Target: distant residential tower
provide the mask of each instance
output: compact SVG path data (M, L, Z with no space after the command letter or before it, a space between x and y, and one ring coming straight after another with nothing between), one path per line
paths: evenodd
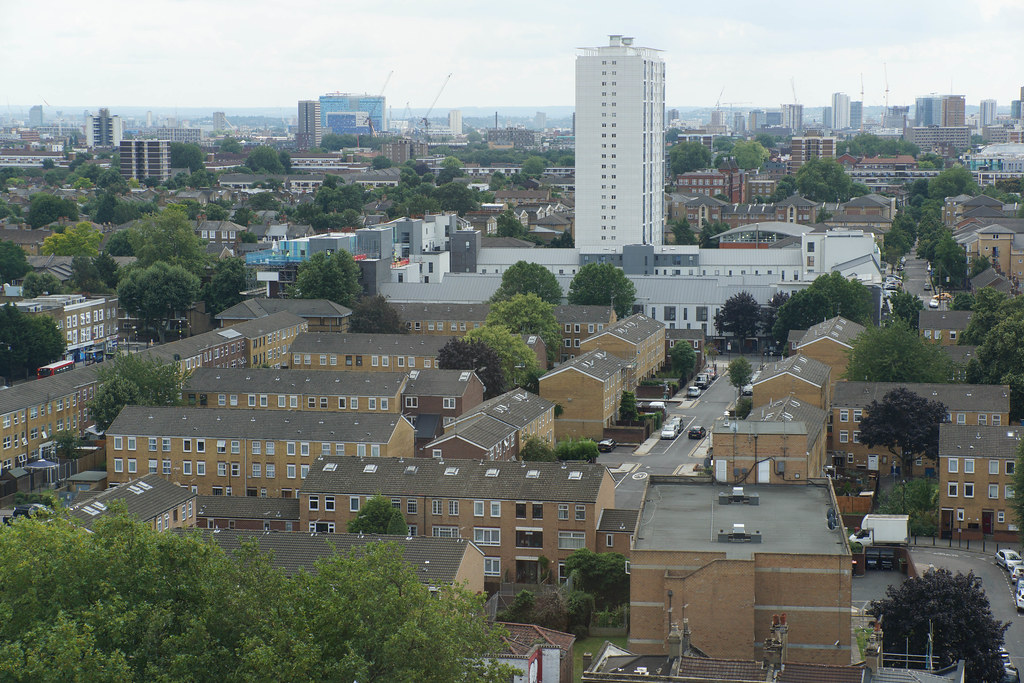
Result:
M298 125L296 139L297 144L300 149L309 149L315 147L319 147L322 139L321 112L320 102L316 100L304 100L298 102Z

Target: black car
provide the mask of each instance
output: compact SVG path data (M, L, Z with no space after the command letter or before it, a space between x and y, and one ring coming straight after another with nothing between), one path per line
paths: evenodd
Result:
M702 426L692 426L688 431L688 439L702 439L706 436L707 432L706 428Z
M611 452L617 447L617 442L613 439L603 439L598 444L598 448L599 452Z

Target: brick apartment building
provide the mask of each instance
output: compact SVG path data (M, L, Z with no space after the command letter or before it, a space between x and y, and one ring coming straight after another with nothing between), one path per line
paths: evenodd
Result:
M347 332L351 309L326 299L279 299L255 298L243 301L221 312L215 317L222 327L228 327L243 322L265 317L280 312L288 312L303 318L307 324L306 330L310 332Z
M781 397L790 396L802 402L827 411L829 407L831 390L831 370L829 366L812 358L798 353L777 362L769 363L752 382L752 401L755 406L763 405Z
M429 370L411 370L403 394L403 413L416 428L416 439L417 455L423 455L422 450L427 444L443 434L445 428L465 413L483 403L485 387L474 371L433 369Z
M21 300L14 304L21 312L31 315L42 315L52 318L66 342L66 357L79 362L98 358L102 360L103 356L116 350L119 336L118 313L118 300L116 296L91 297L79 294L56 294Z
M553 578L565 579L564 561L577 548L597 549L597 529L603 510L614 507L614 482L604 466L582 463L440 461L431 459L408 461L330 456L315 461L299 495L302 529L331 533L345 529L368 499L381 494L405 514L410 536L471 539L485 554L484 577L491 586L504 581L535 582L542 577L541 557L547 558Z
M664 365L665 333L665 324L641 314L635 314L609 326L584 340L580 345L581 353L598 349L606 351L632 364L633 375L630 381L635 384L654 375Z
M719 195L725 196L730 203L743 203L746 199L746 171L738 168L707 169L679 174L675 176L675 190L683 194L700 195L715 197Z
M810 327L791 347L791 353L794 351L829 366L833 384L845 375L849 360L848 353L852 350L855 339L865 330L864 326L847 320L841 317L836 317Z
M196 497L197 514L195 527L202 529L232 529L262 531L299 531L299 500L295 498L271 498L232 496L204 496Z
M670 624L685 618L693 628L693 646L713 658L761 659L761 647L769 634L770 624L764 615L784 609L789 614L789 657L791 661L849 665L853 654L851 631L851 588L852 560L842 527L830 531L825 522L826 512L837 507L829 483L800 486L745 485L738 491L687 477L651 476L644 494L630 560L630 649L646 654L667 653Z
M292 345L290 363L292 369L376 372L388 372L436 368L438 352L452 336L405 334L375 334L353 333L339 334L307 333L298 336Z
M614 309L610 306L576 305L569 304L555 306L553 311L561 333L560 361L564 362L579 354L582 342L596 333L603 332L604 328L618 321Z
M919 312L918 330L923 339L934 341L944 346L957 345L959 340L973 316L973 311L961 311L924 309Z
M606 351L595 349L564 362L558 367L542 376L539 382L540 396L562 407L562 413L555 418L555 435L557 439L585 437L596 440L603 439L603 429L613 425L617 417L622 391L634 389L630 382L629 363Z
M110 514L110 507L116 503L123 505L126 513L136 520L159 532L177 528L188 528L196 526L196 494L188 488L171 483L155 474L149 474L137 479L130 480L117 487L107 489L69 507L68 513L88 529L98 520Z
M1014 508L1014 474L1021 435L1020 427L943 424L940 428L939 443L939 532L941 538L970 539L978 540L984 538L1016 544L1019 539L1019 525Z
M175 483L192 488L199 495L292 497L296 495L313 461L321 455L344 454L385 458L412 458L414 453L413 426L397 413L364 414L340 413L328 416L310 412L248 411L225 408L151 407L127 406L107 429L107 461L110 483L122 483L142 474L158 474Z
M462 336L468 331L483 326L491 306L486 303L474 304L421 303L391 303L411 334L440 335L445 337Z
M515 389L484 402L469 410L446 427L443 435L423 447L424 454L438 459L465 458L484 460L515 460L527 439L534 437L551 446L555 444L554 427L554 403L522 389Z

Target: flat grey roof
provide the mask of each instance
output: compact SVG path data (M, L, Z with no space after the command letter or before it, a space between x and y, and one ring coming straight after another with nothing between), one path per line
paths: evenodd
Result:
M718 493L732 494L732 486L690 481L682 477L653 477L646 494L634 545L635 550L654 550L725 553L727 559L749 560L757 553L776 553L841 556L847 553L841 528L831 531L827 528L826 514L830 504L828 489L823 485L747 485L743 487L746 495L757 492L760 503L756 506L740 503L718 504ZM746 534L761 533L762 543L717 541L719 530L729 534L736 523L745 524Z

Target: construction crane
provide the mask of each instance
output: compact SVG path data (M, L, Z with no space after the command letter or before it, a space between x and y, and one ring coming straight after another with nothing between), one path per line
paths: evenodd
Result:
M860 132L864 132L864 123L865 119L864 114L864 86L863 75L862 71L860 75L861 87L860 93L861 95L861 107L860 128Z
M799 104L797 96L795 89L795 79L791 76L791 86L793 97L793 101L794 105Z
M724 86L723 86L722 90L721 90L716 102L715 109L716 110L720 110L721 98L724 93Z
M383 103L381 99L388 84L394 72L392 69L388 74L380 91L376 99L377 105L383 109ZM368 125L370 129L371 138L379 135L382 132L375 130L373 123L374 112L368 112Z
M889 107L888 103L889 91L889 87L887 75L887 64L883 61L883 66L885 89L885 98L884 102L885 106L885 111L888 112Z
M449 73L444 81L427 111L426 115L422 119L425 137L429 140L429 117L433 110L436 103L440 97L453 74Z

